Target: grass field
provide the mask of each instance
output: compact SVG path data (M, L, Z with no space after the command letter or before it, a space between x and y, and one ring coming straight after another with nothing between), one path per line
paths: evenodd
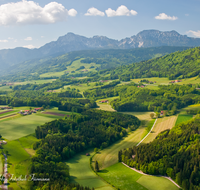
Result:
M121 190L146 190L148 189L138 183L137 182L137 181L142 175L126 167L122 164L121 163L117 163L117 164L111 166L103 170L98 173L99 175L100 176L111 184L120 189Z
M30 165L31 162L30 159L33 154L29 153L31 152L31 149L34 153L34 150L32 150L33 143L39 140L35 138L33 134L31 135L29 135L16 140L10 141L5 145L3 147L5 151L8 151L8 164L9 162L8 171L9 173L15 175L12 177L24 176L28 174L28 169ZM25 182L21 181L16 182L18 183L14 182L10 183L9 187L11 187L16 190L25 188Z
M146 175L142 175L137 181L137 183L141 184L142 185L148 189L149 190L158 190L156 189L161 190L179 190L179 188L172 183L172 182L167 179L162 177L150 176Z
M169 116L171 117L158 118L153 130L152 131L147 137L141 144L148 143L154 140L159 133L167 129L170 129L174 127L177 119L177 116Z
M75 157L69 160L68 160L66 164L69 166L69 170L71 178L71 182L79 183L80 185L92 187L99 190L114 190L114 188L99 177L94 173L90 167L89 163L90 161L90 156L85 156L86 152L85 152L75 156ZM91 154L93 153L91 152L90 152Z
M145 175L138 173L135 171L128 168L121 163L117 163L117 164L111 166L103 170L98 173L99 175L100 176L111 184L120 189L121 190L177 190L180 188L178 188L171 182L167 179L162 177L150 176Z
M34 133L36 127L50 121L54 119L55 118L45 117L35 114L31 114L33 115L23 116L18 117L20 118L13 118L1 121L0 126L1 135L6 139L8 140L12 140L17 139L24 136Z
M94 156L93 161L96 161L96 159L99 163L99 167L100 169L104 169L112 165L117 163L118 161L118 151L123 149L126 148L132 147L134 146L143 138L145 130L146 130L145 127L141 126L135 131L130 134L122 140L116 143L101 151Z
M193 118L193 115L185 115L179 114L177 119L175 125L179 125L178 124L189 120Z

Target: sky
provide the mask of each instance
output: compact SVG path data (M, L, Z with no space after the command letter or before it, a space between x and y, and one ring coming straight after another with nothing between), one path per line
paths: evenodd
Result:
M200 24L199 20L200 16L200 0L139 0L100 0L59 0L55 1L47 0L35 0L31 1L27 0L0 0L0 49L5 49L19 47L38 48L49 42L57 40L59 36L65 35L69 32L88 37L92 37L97 35L119 40L135 35L141 31L144 30L154 29L162 31L169 31L174 30L183 35L200 38Z

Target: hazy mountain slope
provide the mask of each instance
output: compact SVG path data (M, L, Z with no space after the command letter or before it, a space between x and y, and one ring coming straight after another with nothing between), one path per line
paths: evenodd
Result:
M17 48L13 49L0 50L0 69L1 73L5 69L22 62L27 61L32 59L45 58L50 56L53 57L69 52L81 50L96 49L126 49L142 47L146 47L169 46L200 46L200 38L192 38L185 35L181 35L175 31L163 32L156 30L145 30L130 38L126 38L119 41L118 40L110 39L104 36L96 36L89 38L71 33L69 33L64 36L59 37L57 41L54 41L46 44L38 49Z
M74 61L78 60L82 63L86 64L95 63L99 65L99 69L104 69L113 67L113 68L117 67L121 65L125 65L150 59L168 54L172 52L188 49L188 47L171 47L166 47L144 48L125 49L125 50L118 49L96 50L88 50L72 52L53 58L28 61L24 62L25 63L15 65L7 70L4 74L12 74L19 73L24 74L37 73L41 74L42 73L49 72L62 71L67 69L67 66L71 65Z

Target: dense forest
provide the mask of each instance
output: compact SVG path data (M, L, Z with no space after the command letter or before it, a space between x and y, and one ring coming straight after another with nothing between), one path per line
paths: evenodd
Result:
M165 55L165 56L152 59L145 61L140 62L131 64L126 66L124 65L113 70L108 72L111 75L104 78L106 79L120 79L120 78L128 81L128 80L136 78L162 77L167 77L171 80L176 78L180 79L194 77L194 76L198 76L200 71L200 47L196 47L196 48L189 49L181 52L178 51L170 54Z
M176 181L185 190L200 190L200 141L199 143L200 136L200 117L199 115L194 119L193 119L188 122L179 124L170 131L166 130L159 134L153 142L124 150L119 152L119 161L124 162L130 166L143 171L145 173L156 175L166 175L170 177Z
M62 162L74 156L75 154L92 147L96 147L102 149L106 147L120 139L127 134L126 129L134 130L138 128L141 122L135 117L131 115L124 115L119 113L113 112L109 112L97 110L88 110L80 114L74 114L68 118L56 120L45 124L39 127L39 125L35 131L36 137L42 140L35 143L33 147L37 149L36 154L32 159L30 173L34 173L36 178L38 177L43 178L50 178L50 182L46 185L54 185L59 184L61 189L69 183L69 172L67 166ZM34 182L30 184L31 188L34 186L40 186L44 185L44 182Z

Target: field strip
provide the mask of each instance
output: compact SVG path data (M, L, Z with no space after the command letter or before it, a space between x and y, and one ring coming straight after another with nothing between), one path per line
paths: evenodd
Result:
M0 120L6 119L7 118L12 117L18 114L16 113L14 114L8 115L1 117L0 116Z
M122 162L122 164L130 169L135 171L139 173L144 175L151 176L156 177L154 176L159 177L163 177L169 180L180 189L181 189L181 187L169 177L158 175L160 176L152 175L151 175L144 173L141 171L134 168L129 167L129 166Z
M94 156L93 161L96 161L96 159L99 163L99 167L100 169L104 169L112 165L117 163L118 161L118 152L123 149L125 148L129 148L134 146L141 140L145 130L146 130L146 128L141 126L139 128L134 131L126 137L103 150L98 153Z
M147 135L135 146L138 146L142 143L145 138L146 140L146 137L150 134L154 127L157 121L157 119L156 119L151 129Z

